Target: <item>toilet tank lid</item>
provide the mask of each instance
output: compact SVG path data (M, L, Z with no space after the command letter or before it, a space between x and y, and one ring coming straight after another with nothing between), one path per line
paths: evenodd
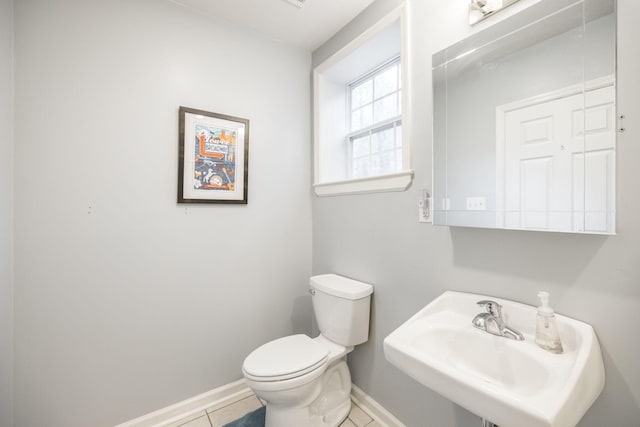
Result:
M328 294L347 299L354 300L360 299L368 296L373 293L373 286L369 284L334 274L324 274L311 277L310 282L311 287Z

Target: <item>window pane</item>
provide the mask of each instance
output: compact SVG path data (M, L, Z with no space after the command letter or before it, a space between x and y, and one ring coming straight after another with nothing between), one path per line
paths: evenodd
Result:
M367 135L362 137L356 138L352 140L352 157L355 158L366 156L368 156L370 152L370 139L369 135Z
M357 130L362 128L362 112L361 110L357 110L351 113L351 130Z
M385 152L381 154L380 159L380 163L381 169L380 173L392 173L397 171L396 166L396 151L388 151L390 152Z
M402 148L402 125L400 124L401 125L396 125L395 130L395 141L396 147Z
M396 155L396 171L400 171L403 170L402 147L402 125L397 125L395 128L395 133Z
M358 108L367 103L372 102L373 90L373 82L371 79L362 83L357 86L353 87L351 94L351 109L354 110Z
M386 70L374 78L374 96L376 99L388 94L397 90L398 82L398 68L396 64L394 66Z
M397 93L395 93L379 100L374 103L374 122L378 122L392 118L399 114L398 108L397 97Z
M381 168L380 156L375 156L371 158L371 163L370 176L380 175L380 174L384 173Z
M395 147L394 134L394 130L392 126L383 130L372 133L372 152L376 153L377 152L393 150Z
M351 158L350 163L350 178L354 179L392 173L402 170L402 142L400 114L401 114L400 64L396 63L372 75L365 80L361 80L357 85L348 87L350 98L350 136L348 140Z
M359 159L355 159L352 164L352 178L359 178L366 177L370 176L370 158L368 157Z
M352 112L351 130L356 131L372 124L372 105L370 104Z

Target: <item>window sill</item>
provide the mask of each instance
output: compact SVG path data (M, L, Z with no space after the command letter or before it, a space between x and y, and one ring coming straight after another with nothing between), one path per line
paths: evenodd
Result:
M321 197L327 196L374 193L379 192L405 191L409 186L413 178L413 171L410 170L397 173L357 179L333 182L326 183L314 184L314 191L316 195Z

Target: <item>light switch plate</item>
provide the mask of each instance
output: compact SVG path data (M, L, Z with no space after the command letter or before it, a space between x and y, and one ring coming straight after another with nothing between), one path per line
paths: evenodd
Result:
M484 197L469 197L467 198L466 199L466 209L468 210L472 210L481 211L486 210L486 198Z

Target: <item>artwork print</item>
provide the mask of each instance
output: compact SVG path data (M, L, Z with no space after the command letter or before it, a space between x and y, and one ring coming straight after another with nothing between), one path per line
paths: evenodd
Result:
M212 191L233 191L235 187L235 155L237 132L232 129L228 129L201 124L195 124L194 158L195 166L193 184L195 189L202 189Z
M179 120L179 158L178 203L229 203L246 204L248 187L248 160L249 120L231 116L183 107L180 107Z

